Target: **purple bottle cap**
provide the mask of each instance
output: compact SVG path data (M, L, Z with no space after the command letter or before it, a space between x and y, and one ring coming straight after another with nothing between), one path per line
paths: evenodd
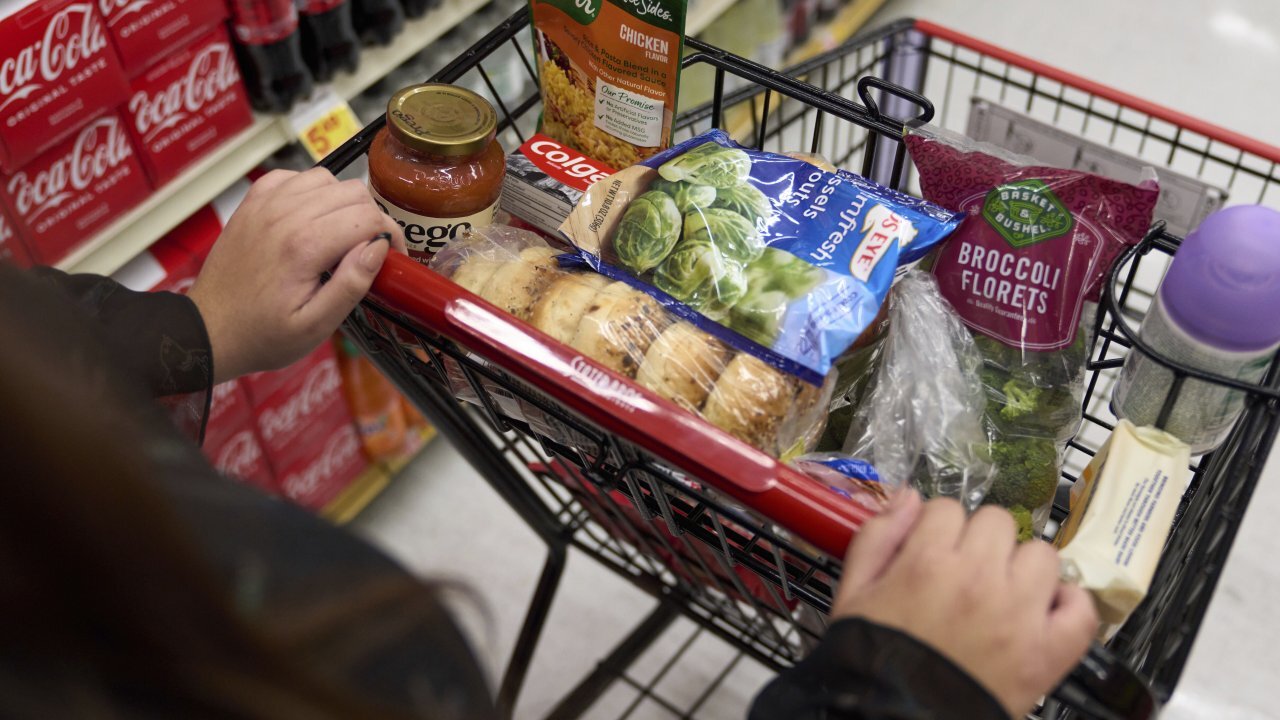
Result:
M1161 305L1177 325L1198 341L1226 351L1245 352L1266 350L1280 342L1280 212L1263 206L1247 205L1223 209L1208 216L1181 244L1160 287Z

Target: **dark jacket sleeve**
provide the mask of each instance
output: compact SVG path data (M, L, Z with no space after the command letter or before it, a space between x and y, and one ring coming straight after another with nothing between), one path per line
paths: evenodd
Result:
M30 271L41 281L71 298L101 329L104 343L118 367L147 388L153 397L164 398L172 410L175 422L194 440L201 441L211 398L213 374L211 346L203 320L193 301L186 296L167 292L146 293L133 291L106 277L87 274L70 275L51 268L41 267Z
M819 645L804 661L778 675L755 699L749 720L971 720L1009 720L1009 715L989 692L948 659L905 633L855 617L833 623Z

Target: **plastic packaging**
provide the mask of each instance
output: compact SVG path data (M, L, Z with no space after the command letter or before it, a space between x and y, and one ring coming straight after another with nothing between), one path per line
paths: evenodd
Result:
M891 328L880 350L879 363L866 394L855 410L843 451L873 463L887 485L896 486L911 484L928 497L945 496L958 498L971 509L979 504L990 484L992 472L987 455L987 437L984 425L986 397L980 376L982 359L967 328L941 295L933 277L923 270L912 270L898 283L890 300L888 322Z
M1280 212L1261 206L1236 206L1212 214L1182 242L1141 326L1140 337L1161 355L1189 366L1249 382L1261 381L1280 344ZM1242 392L1190 378L1183 383L1163 428L1189 444L1194 454L1206 453L1220 444L1243 408ZM1173 373L1139 351L1129 352L1115 390L1113 406L1117 415L1143 425L1155 425L1173 384Z
M348 338L342 337L337 340L339 369L343 379L343 391L349 408L355 420L364 449L369 458L375 461L390 458L402 453L406 440L407 424L399 394L391 384Z
M1120 625L1145 597L1170 531L1180 499L1188 481L1190 451L1187 445L1168 433L1148 427L1138 428L1123 419L1071 489L1070 515L1055 540L1060 550L1064 576L1093 593L1101 619L1108 625Z
M579 249L582 260L603 274L626 281L657 299L672 312L738 350L809 383L820 386L836 358L851 347L877 315L894 277L904 247L916 254L934 246L958 225L959 215L851 175L824 171L810 160L744 149L715 129L591 185L560 230Z
M827 487L837 494L876 513L883 511L888 499L888 493L876 468L864 460L840 453L811 453L794 458L790 464L811 478Z
M558 258L562 253L533 232L497 225L479 229L447 246L432 259L431 267L456 283L610 369L703 418L741 440L776 456L799 454L812 447L822 430L833 379L819 387L807 385L747 354L737 353L715 338L669 313L653 298L629 286L580 267L561 268ZM559 422L495 386L485 386L496 398L502 411L570 444L577 441ZM459 398L475 402L477 395L456 367L454 389Z
M1102 281L1115 258L1129 245L1137 244L1150 225L1159 192L1153 177L1136 186L1086 173L1038 165L1035 161L931 127L912 130L905 138L926 198L968 215L950 241L941 248L932 268L942 294L973 333L984 360L981 375L988 399L986 426L992 438L989 452L997 473L986 500L1012 509L1025 528L1043 529L1057 487L1062 449L1078 428L1088 342Z

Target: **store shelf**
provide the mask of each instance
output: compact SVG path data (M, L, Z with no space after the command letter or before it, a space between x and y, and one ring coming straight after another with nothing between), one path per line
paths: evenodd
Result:
M420 443L415 450L388 462L374 463L321 511L321 516L336 524L342 525L351 521L389 485L391 480L419 455L422 451L436 436L436 429L427 426L420 431L419 439Z
M686 19L685 34L689 36L697 36L705 30L717 19L740 0L698 0L691 4L690 11Z
M58 264L58 268L71 272L111 274L281 148L292 141L294 136L287 116L256 115L253 124L150 196L145 202L108 226ZM354 97L485 6L489 0L446 0L440 8L406 24L405 29L390 46L363 49L359 70L339 76L332 83L335 92L345 100Z

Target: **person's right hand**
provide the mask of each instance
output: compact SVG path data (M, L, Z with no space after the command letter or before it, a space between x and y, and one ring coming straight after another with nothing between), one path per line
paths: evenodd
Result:
M1082 657L1099 626L1096 611L1087 591L1060 582L1057 551L1043 540L1017 544L1015 522L1006 510L988 505L968 517L956 500L936 499L925 503L914 490L898 494L885 512L865 524L848 550L843 578L833 608L833 617L858 616L905 632L949 658L987 689L1014 718L1025 717L1040 697L1057 685Z

